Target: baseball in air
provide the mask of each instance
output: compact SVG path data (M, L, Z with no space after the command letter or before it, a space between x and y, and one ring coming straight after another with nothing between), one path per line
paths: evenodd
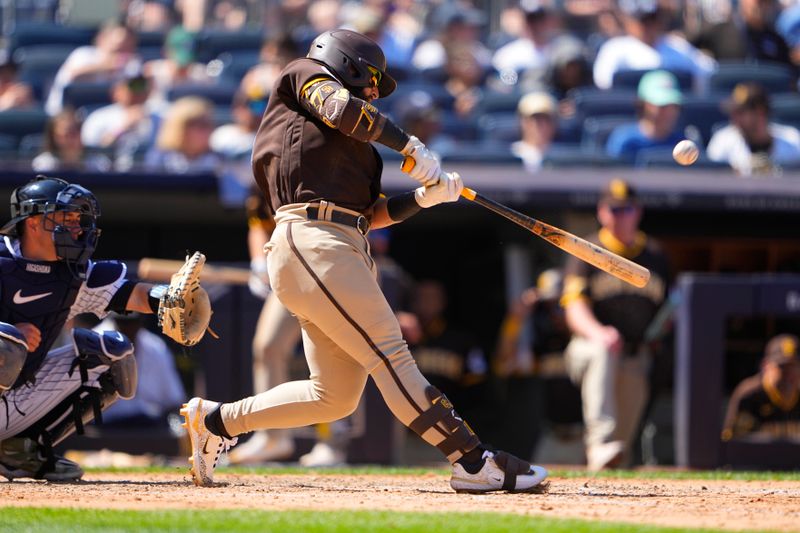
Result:
M699 150L696 144L690 140L686 139L679 142L673 149L673 157L678 164L685 165L691 165L699 158Z

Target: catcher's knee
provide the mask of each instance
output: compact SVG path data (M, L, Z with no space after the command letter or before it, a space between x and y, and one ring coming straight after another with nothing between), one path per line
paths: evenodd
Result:
M429 431L434 430L445 437L435 446L448 458L453 457L457 458L473 449L480 444L479 438L464 420L458 415L450 401L436 387L429 385L425 391L426 398L432 403L427 409L419 415L407 426L421 437Z
M17 328L10 324L0 322L0 393L11 388L21 373L27 355L28 349L26 340L24 336Z
M133 345L126 336L116 331L107 331L99 332L76 327L73 331L73 340L78 358L86 363L90 368L99 364L104 364L109 366L107 373L115 392L123 399L130 399L134 397L138 380L138 376Z

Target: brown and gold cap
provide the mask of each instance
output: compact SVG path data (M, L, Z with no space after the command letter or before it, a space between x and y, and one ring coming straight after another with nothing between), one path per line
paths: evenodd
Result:
M798 351L800 348L800 342L797 336L789 334L782 334L772 338L766 346L764 354L764 362L774 362L778 364L793 362L797 362L799 357Z

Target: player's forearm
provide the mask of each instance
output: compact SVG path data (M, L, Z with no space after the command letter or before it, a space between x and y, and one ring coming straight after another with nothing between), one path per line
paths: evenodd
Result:
M154 284L140 282L135 285L132 291L125 308L128 311L133 311L142 313L151 314L154 312L149 300L150 295L150 291L154 286Z
M565 316L568 327L574 334L591 339L598 337L600 332L604 326L597 320L587 302L581 298L568 304L565 310Z
M410 136L368 102L352 94L340 84L334 80L328 79L321 79L306 88L301 96L301 103L314 115L329 127L336 129L349 136L364 142L376 141L400 152L408 142Z
M370 227L373 229L380 229L397 223L398 221L393 220L389 215L387 208L387 198L379 198L373 206L372 217L370 223Z

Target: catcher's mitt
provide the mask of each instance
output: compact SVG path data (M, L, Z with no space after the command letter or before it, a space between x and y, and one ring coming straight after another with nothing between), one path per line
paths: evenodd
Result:
M157 316L159 325L164 334L185 346L191 346L197 344L203 337L210 321L211 311L210 301L207 292L199 285L199 278L206 259L202 253L196 252L192 255L187 257L184 264L177 273L172 275L170 284L165 293L160 299Z

